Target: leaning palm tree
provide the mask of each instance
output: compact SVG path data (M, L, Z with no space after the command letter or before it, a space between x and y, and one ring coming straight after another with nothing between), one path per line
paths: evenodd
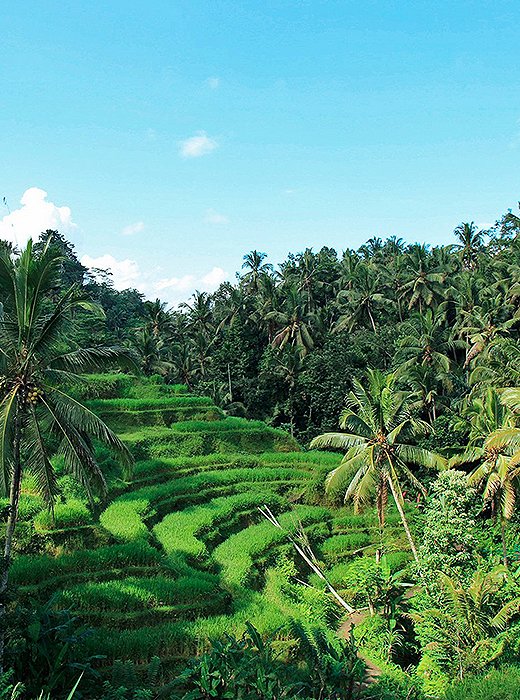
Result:
M5 611L4 595L6 591L23 474L25 470L32 474L40 493L51 508L58 493L57 479L50 459L49 442L57 444L66 469L82 484L91 498L94 491L103 493L106 487L104 477L96 461L92 438L101 441L117 455L124 466L130 466L131 458L127 449L99 418L70 395L65 388L78 379L79 373L98 370L115 363L133 364L129 352L118 348L80 348L66 350L66 334L74 322L73 315L79 309L96 312L81 288L74 286L56 296L56 290L60 288L62 259L55 246L47 245L36 255L30 242L19 256L13 256L5 249L0 249L0 453L0 495L9 495L9 509L0 574L0 630L2 630ZM3 636L0 631L0 667L3 653Z
M396 376L391 373L386 375L378 370L368 370L366 386L358 381L354 380L354 388L347 398L346 406L340 418L340 427L347 432L322 434L311 442L311 448L329 448L346 450L346 454L338 467L329 473L326 484L328 490L338 490L348 482L344 501L352 500L356 510L367 504L375 494L378 516L381 529L383 528L389 488L396 505L414 557L418 561L417 551L403 508L402 482L406 481L424 495L425 489L410 467L415 465L442 469L445 460L432 452L409 443L406 439L430 430L428 424L411 416L407 397L395 389Z

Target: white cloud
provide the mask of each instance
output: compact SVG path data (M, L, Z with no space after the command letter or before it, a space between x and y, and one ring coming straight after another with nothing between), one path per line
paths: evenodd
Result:
M202 290L210 292L216 291L220 284L226 280L228 276L226 272L222 268L218 267L213 267L211 271L201 278L202 285L201 286Z
M206 82L208 86L211 90L216 90L219 88L220 84L220 78L216 77L209 77Z
M221 267L214 267L207 273L199 276L192 274L154 280L152 274L143 272L136 261L128 259L119 260L109 253L95 258L85 254L81 259L82 264L89 268L100 268L111 273L114 286L117 290L134 288L143 293L146 298L153 299L159 297L173 307L177 307L181 302L189 300L195 290L214 292L229 276Z
M153 285L152 296L159 296L167 301L173 306L177 306L182 302L188 300L195 290L210 292L214 292L219 286L223 282L228 279L228 275L221 267L213 267L211 271L199 277L189 274L179 277L173 277L160 280Z
M177 291L188 291L194 288L196 280L195 276L191 275L185 275L182 277L174 277L162 279L155 283L154 286L155 291L160 292L167 289Z
M198 132L197 134L185 140L180 143L180 153L183 158L193 158L200 157L209 153L216 149L218 145L217 141L207 136L205 132Z
M138 221L134 223L126 226L121 230L121 234L125 236L130 236L143 231L144 227L144 221Z
M105 254L96 258L86 255L81 258L81 263L88 268L98 268L106 270L111 273L114 286L117 290L123 290L131 287L140 288L141 274L138 263L130 259L118 260L109 254Z
M212 209L207 209L204 219L204 223L215 224L225 224L229 223L228 217Z
M37 187L31 187L25 191L20 201L22 206L3 217L0 223L0 239L7 240L19 246L25 245L30 238L37 239L40 233L48 229L55 230L66 236L72 232L76 227L72 220L70 207L64 206L60 207L51 202L47 201L47 192Z

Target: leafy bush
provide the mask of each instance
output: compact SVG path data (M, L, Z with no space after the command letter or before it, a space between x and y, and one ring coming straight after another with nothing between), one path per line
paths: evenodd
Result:
M63 503L59 502L55 504L53 511L45 510L40 511L33 520L35 530L42 533L49 531L83 526L92 523L92 516L86 505L82 501L75 499L71 499Z
M486 674L465 679L464 681L455 683L446 690L445 700L520 700L520 666L505 666L500 668L491 670Z
M355 650L351 644L329 639L321 632L313 629L309 630L297 625L292 628L298 639L298 649L293 663L289 664L280 662L273 640L264 640L255 627L248 623L247 630L239 640L228 634L223 639L215 641L210 651L190 661L187 667L172 686L183 700L211 697L246 698L253 700L272 700L326 697L330 700L338 700L352 696L354 685L363 675L362 665L356 656Z

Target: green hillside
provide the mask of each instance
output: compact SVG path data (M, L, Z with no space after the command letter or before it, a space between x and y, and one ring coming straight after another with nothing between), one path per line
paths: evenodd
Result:
M344 508L324 505L323 484L325 474L340 462L339 454L303 450L289 434L258 421L227 417L209 399L188 394L184 388L121 375L88 377L77 394L117 432L137 459L131 477L125 477L114 462L100 451L100 459L110 485L107 502L90 505L68 476L59 477L63 495L52 516L32 493L30 476L25 479L21 505L21 548L32 553L18 555L12 564L11 577L22 599L46 601L52 593L57 608L70 608L94 630L87 641L89 651L104 658L97 663L106 668L119 658L144 664L157 654L171 662L194 653L209 641L227 632L242 633L248 620L261 632L275 633L281 644L290 644L289 619L320 625L334 632L340 621L340 609L335 606L316 577L313 588L302 584L311 574L304 563L296 558L286 535L301 525L335 584L352 600L356 594L348 589L348 564L365 552L373 556L380 535L372 516L354 516ZM259 507L267 505L279 516L284 531L277 529L260 514ZM386 528L395 549L405 545L399 528ZM407 554L399 554L401 566L406 562Z

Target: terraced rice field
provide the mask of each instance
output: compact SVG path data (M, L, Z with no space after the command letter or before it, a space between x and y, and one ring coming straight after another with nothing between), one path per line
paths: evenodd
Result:
M155 655L174 660L197 651L205 641L227 632L240 633L249 620L262 632L276 632L281 642L291 643L286 621L291 617L306 621L310 612L329 620L333 606L317 580L315 589L293 581L291 573L302 579L310 576L303 563L295 560L296 569L287 571L295 557L286 535L301 524L333 581L347 595L352 565L362 553L374 554L380 533L372 516L354 516L345 509L321 505L324 475L339 463L340 455L320 452L304 452L288 434L259 422L227 417L207 398L190 396L183 387L167 387L116 375L111 378L96 377L89 383L94 399L86 395L90 406L114 428L133 452L136 462L131 479L125 480L109 457L100 456L109 478L110 500L92 510L63 476L66 498L57 507L54 522L31 491L30 477L24 484L21 527L24 539L46 551L42 555L19 555L13 563L12 578L22 596L46 600L54 593L56 606L69 607L95 630L87 642L93 653L106 657L101 663L109 666L116 658L145 662ZM278 515L285 531L280 531L263 518L258 508L266 504ZM393 549L401 548L400 530L389 528L387 537L393 538ZM396 560L406 560L404 553L396 553Z

